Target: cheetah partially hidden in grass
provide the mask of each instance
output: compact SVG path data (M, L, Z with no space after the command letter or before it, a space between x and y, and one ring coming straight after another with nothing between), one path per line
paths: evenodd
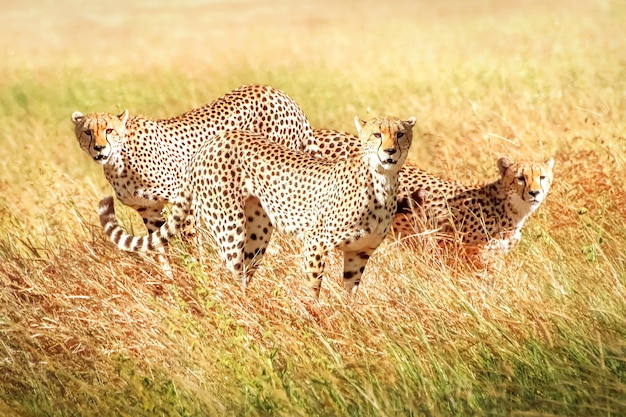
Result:
M344 252L344 286L352 294L358 287L368 259L388 233L397 208L397 177L410 148L415 117L405 121L390 117L374 119L365 122L355 119L361 145L360 151L336 161L325 160L278 145L261 135L245 131L225 132L205 142L190 161L183 187L174 203L170 218L159 230L146 236L132 236L122 230L116 221L112 197L104 198L100 204L100 219L105 232L115 244L123 250L146 251L160 247L179 231L192 209L198 219L216 239L220 256L228 268L240 278L242 287L246 286L262 258L274 228L295 236L304 243L305 270L315 296L319 295L324 267L323 256L336 247Z
M428 230L438 230L439 238L451 238L461 242L467 246L478 246L494 250L501 253L506 253L520 241L522 227L527 219L541 204L545 199L552 183L554 162L552 158L544 162L532 161L512 161L507 158L500 158L497 162L500 178L487 184L470 185L456 181L439 178L424 172L418 174L416 169L410 169L404 172L416 185L411 186L409 182L403 184L412 191L407 197L399 201L398 212L394 221L394 234L401 236L409 236Z

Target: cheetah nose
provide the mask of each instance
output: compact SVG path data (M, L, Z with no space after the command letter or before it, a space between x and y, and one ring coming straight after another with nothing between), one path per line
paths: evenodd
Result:
M105 148L105 146L97 145L96 144L93 148L94 150L99 152L100 151L104 150Z
M396 153L398 151L394 148L387 148L382 150L389 155L392 155Z
M529 190L529 195L533 197L537 197L540 193L540 191L536 190L531 190L530 192Z

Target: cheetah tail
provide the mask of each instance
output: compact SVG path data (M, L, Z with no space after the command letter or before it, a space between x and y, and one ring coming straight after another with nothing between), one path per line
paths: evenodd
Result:
M105 233L113 243L123 250L135 252L146 252L155 250L166 245L169 240L180 231L183 226L189 212L190 212L191 198L186 198L182 192L172 209L172 213L160 229L147 235L141 236L131 235L124 231L117 221L115 213L114 200L112 196L108 196L102 199L99 204L99 215L100 221Z

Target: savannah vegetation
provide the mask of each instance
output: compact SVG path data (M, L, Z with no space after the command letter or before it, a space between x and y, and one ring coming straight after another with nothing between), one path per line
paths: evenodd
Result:
M112 1L105 2L3 2L0 9L0 416L621 416L626 415L626 126L626 3L620 0L329 1L205 2ZM411 162L434 173L466 181L494 180L497 158L555 159L555 181L546 201L524 226L522 242L494 268L479 271L426 237L413 247L386 240L369 262L358 297L348 301L342 293L340 257L331 255L319 303L307 303L298 243L277 233L245 297L211 250L203 272L194 257L194 248L180 240L173 241L170 254L175 276L170 281L151 257L120 252L106 240L97 220L97 202L112 192L99 167L78 149L69 115L74 111L130 112L166 118L213 100L238 85L262 82L283 89L303 107L313 126L354 132L353 116L417 116ZM118 214L129 231L143 232L139 216L118 204Z

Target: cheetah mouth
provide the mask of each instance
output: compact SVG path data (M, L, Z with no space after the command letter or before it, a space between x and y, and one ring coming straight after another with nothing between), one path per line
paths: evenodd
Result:
M530 205L533 206L541 204L542 200L534 197L531 198L525 201Z
M106 161L108 159L108 155L107 155L100 154L93 157L94 160L99 162L104 161Z
M383 160L381 158L380 162L384 165L395 165L399 162L398 161L391 158L390 158Z

